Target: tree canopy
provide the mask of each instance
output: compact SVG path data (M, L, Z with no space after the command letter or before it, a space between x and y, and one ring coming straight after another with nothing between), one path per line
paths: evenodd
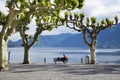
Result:
M56 21L58 17L59 12L63 10L72 10L76 8L82 8L84 1L85 0L6 0L6 7L8 8L8 12L9 13L5 14L1 11L0 12L0 24L2 27L2 29L0 33L0 64L0 70L5 69L3 70L7 70L8 69L7 52L7 45L10 35L18 31L23 30L23 34L28 28L24 26L26 26L30 23L32 18L36 17L37 26L40 27L37 31L36 33L38 33L43 26L40 25L44 23L45 23L44 26L47 26L43 28L49 30L50 30L53 28L51 27L54 22L56 22L57 25L58 21ZM21 36L23 37L25 36L25 41L27 42L28 39L30 39L30 36L29 36L25 34L25 35ZM52 19L50 20L49 18L53 18L53 21ZM49 23L52 22L52 24L46 24ZM21 28L21 29L19 28L20 26ZM51 14L52 12L52 16ZM56 17L53 17L54 16Z

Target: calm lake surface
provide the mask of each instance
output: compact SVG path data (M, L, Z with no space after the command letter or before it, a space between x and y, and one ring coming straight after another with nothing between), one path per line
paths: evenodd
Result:
M53 58L56 57L62 57L64 53L65 54L69 57L69 63L81 63L81 58L83 58L85 64L85 58L88 54L90 57L90 54L89 49L72 48L37 48L35 47L31 49L30 52L31 62L34 63L42 63L44 62L44 58L48 59L47 60L47 63L53 63ZM97 61L97 63L111 63L120 64L120 49L96 49ZM18 48L7 48L9 49L7 50L11 52L10 57L10 62L13 63L22 63L24 54L23 55L24 51L22 47L21 49L20 47Z

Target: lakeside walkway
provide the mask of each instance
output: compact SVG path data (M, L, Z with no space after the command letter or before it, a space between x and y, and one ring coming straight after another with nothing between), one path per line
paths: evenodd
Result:
M48 63L44 64L25 64L27 65L23 64L10 64L10 69L9 71L1 72L0 73L0 80L120 80L120 65L116 65L104 64L105 65L101 64L91 65L92 64L85 65L87 64L64 64L60 63L56 64L52 63Z

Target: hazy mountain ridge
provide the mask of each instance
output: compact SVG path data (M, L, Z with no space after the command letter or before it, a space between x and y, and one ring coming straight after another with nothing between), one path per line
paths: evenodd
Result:
M120 24L119 24L115 26L110 29L105 30L100 33L98 39L98 47L100 47L107 48L105 47L112 48L120 48L120 36L119 38L120 32Z
M36 45L35 43L35 47L57 47L54 45L59 44L61 43L59 42L61 42L67 38L73 36L75 34L61 34L59 35L42 35L39 37L39 41L38 41ZM59 46L58 45L58 47L59 47Z
M87 45L85 44L81 33L77 34L68 34L52 35L40 35L39 40L37 43L37 44L34 45L34 47L82 47L80 48L85 47L87 47ZM119 38L120 32L120 24L119 24L114 27L110 29L105 30L100 33L98 37L97 46L99 48L120 48L120 36ZM21 46L22 42L22 40L18 40L20 41L16 41L15 44L16 45Z

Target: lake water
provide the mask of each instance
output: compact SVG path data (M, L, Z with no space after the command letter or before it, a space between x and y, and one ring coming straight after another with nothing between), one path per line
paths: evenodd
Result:
M47 63L53 63L53 58L56 57L62 57L64 53L65 54L69 57L69 63L81 63L81 58L83 58L85 64L85 57L88 55L90 55L89 49L72 48L34 48L36 47L32 48L30 51L30 56L32 64L33 63L42 63L44 62L44 58L48 59L47 60ZM97 63L115 63L120 64L120 49L96 49L97 61ZM22 63L23 59L23 54L24 56L23 52L24 54L23 48L8 48L8 51L12 52L11 53L10 58L10 62L15 63Z

